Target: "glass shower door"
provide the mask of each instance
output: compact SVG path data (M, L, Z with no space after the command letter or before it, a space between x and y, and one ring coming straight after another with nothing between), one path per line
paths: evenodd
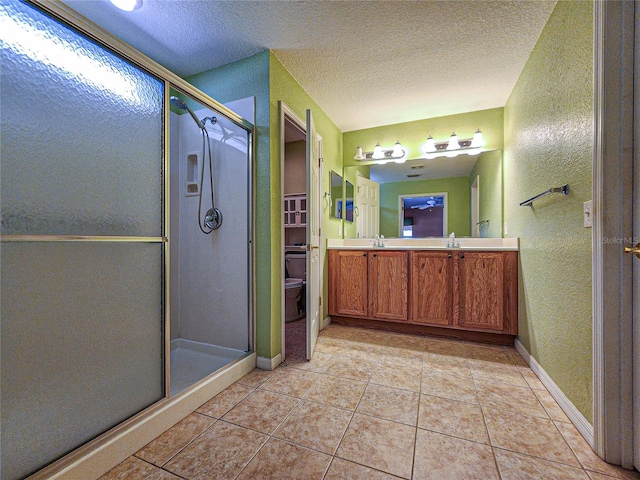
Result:
M165 397L164 352L164 327L163 122L163 82L22 2L0 1L1 124L0 163L1 250L0 254L1 336L0 345L1 377L0 410L2 480L22 478L39 469Z

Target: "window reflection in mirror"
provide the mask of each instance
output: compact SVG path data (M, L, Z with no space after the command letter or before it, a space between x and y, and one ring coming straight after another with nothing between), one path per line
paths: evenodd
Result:
M343 185L342 180L342 176L334 171L330 171L330 191L332 208L330 209L331 213L330 214L332 218L341 219L343 218L343 207L344 209L342 194Z

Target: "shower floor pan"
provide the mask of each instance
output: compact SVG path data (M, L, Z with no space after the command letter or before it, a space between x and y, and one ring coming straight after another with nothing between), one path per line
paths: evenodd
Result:
M170 396L177 394L245 354L245 351L178 338L170 341Z

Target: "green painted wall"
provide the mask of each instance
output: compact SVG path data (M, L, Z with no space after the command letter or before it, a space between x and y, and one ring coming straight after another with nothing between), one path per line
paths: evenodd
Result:
M361 145L364 151L372 151L377 141L384 148L392 148L396 141L400 141L407 152L407 159L424 158L422 148L431 134L436 142L447 141L454 130L459 138L471 138L477 129L480 128L486 141L485 150L503 150L504 123L502 108L492 109L402 123L348 132L343 134L343 156L344 166L357 165L357 161L353 160L357 146Z
M270 158L269 52L265 51L248 58L188 77L189 82L218 101L224 103L252 96L256 96L256 123L254 173L255 262L256 324L256 351L259 356L270 357L273 347L272 317L278 310L272 300L276 292L279 300L279 290L272 288L274 271L280 272L279 268L272 268L280 255L280 249L272 244L272 230L277 228L279 233L280 216L274 217L271 204L263 199L272 197L272 166Z
M592 420L592 322L591 229L583 228L583 202L592 198L593 90L592 76L593 42L593 2L559 1L521 75L505 107L505 148L504 163L505 217L509 237L520 237L519 339L565 394L588 420ZM519 206L520 202L545 190L565 184L570 185L570 194L566 197L556 194L547 196L535 202L532 208Z
M489 225L484 224L480 226L480 237L489 238L498 238L502 236L503 202L502 153L499 149L488 152L483 152L479 157L469 176L469 183L470 189L476 178L479 177L479 221L484 220L489 220ZM472 224L469 228L473 228Z
M270 150L272 170L272 214L277 215L279 222L281 206L279 186L280 176L280 154L279 101L283 102L301 118L306 120L306 110L311 108L316 130L323 140L322 192L330 192L330 170L341 173L342 169L342 133L316 103L302 88L284 67L274 54L270 51L269 56L270 112L271 129L270 134ZM343 221L329 217L329 202L323 199L322 208L323 217L322 226L323 239L338 238L338 228ZM279 257L274 264L272 279L273 285L279 285L284 280L280 278L280 265L284 260L280 254L280 224L272 230L272 247L278 252L271 251ZM279 307L278 312L272 316L272 335L271 351L273 356L281 351L281 338L280 334L281 322ZM324 266L323 292L328 291L327 280L326 241L321 247L321 262ZM328 301L323 293L323 319L328 315ZM272 298L273 304L280 306L279 292L277 296Z
M402 195L426 193L448 193L447 199L448 203L448 232L455 232L457 237L470 236L470 189L467 177L450 178L419 181L384 183L380 185L380 233L388 238L398 237L398 196Z

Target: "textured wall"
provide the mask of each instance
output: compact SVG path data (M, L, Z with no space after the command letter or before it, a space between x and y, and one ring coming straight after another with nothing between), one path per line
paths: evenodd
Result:
M520 266L521 272L519 320L519 338L533 356L587 419L592 419L592 386L591 229L583 228L583 202L591 198L592 192L593 87L592 82L592 2L560 1L556 7L517 83L505 107L505 151L504 162L505 218L509 237L520 237ZM519 206L520 202L547 189L569 183L571 193L566 197L556 194L547 196L535 202L532 208Z
M380 185L380 233L388 237L398 237L398 196L425 193L447 193L447 215L448 219L447 232L455 232L457 237L470 236L470 189L467 177L452 178L405 182L384 183Z
M495 151L483 152L479 157L469 177L469 186L473 185L475 178L479 176L479 217L478 221L485 220L489 220L489 224L480 226L480 236L486 238L502 237L503 201L502 151L496 150Z

